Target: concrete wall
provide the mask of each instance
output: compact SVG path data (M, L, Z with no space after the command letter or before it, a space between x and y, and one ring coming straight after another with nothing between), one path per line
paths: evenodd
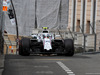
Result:
M90 20L91 16L91 14L92 10L91 12L92 5L91 7L92 0L86 0L86 12L85 17L86 15L85 20L85 25L84 23L85 27L84 25L85 29L85 33L88 33L89 35L90 31L90 22L91 18Z
M72 26L72 11L73 7L72 4L73 6L72 1L73 0L69 0L69 15L68 24L68 28L71 28Z
M97 12L96 23L96 27L97 39L97 50L100 50L100 0L98 0L97 3Z
M100 0L97 0L97 20L100 20Z
M90 36L87 37L88 42L87 40L86 45L88 45L88 46L92 44L93 46L94 44L94 38L90 39L91 36L88 34L92 34L92 30L93 31L91 27L90 28L90 23L92 27L93 26L95 31L97 34L97 45L96 43L97 47L97 50L99 50L100 44L100 0L70 0L69 3L69 17L68 26L71 30L73 27L72 23L73 25L73 19L72 21L73 17L73 1L76 1L76 5L75 14L76 12L75 19L75 27L74 25L75 29L75 32L80 32L81 34L80 28L77 26L81 26L82 30L84 26L84 33ZM84 12L83 9L83 4L85 7ZM84 16L84 22L83 19L83 14ZM85 4L82 3L85 2Z
M75 23L76 27L75 25L76 29L76 32L80 32L80 27L79 29L80 23L81 13L82 9L81 11L82 4L81 6L81 0L77 0L76 3L77 1L76 8L76 23L75 21L76 25Z

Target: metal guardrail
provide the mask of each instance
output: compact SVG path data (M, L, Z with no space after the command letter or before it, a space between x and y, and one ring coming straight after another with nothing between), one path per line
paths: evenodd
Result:
M69 31L74 41L74 37L70 29L69 30Z
M6 54L8 54L8 46L5 41L4 42L6 46Z
M7 36L9 35L4 35L4 37L3 37L6 47L6 54L8 54L9 45L8 45L7 41L9 41L11 47L12 45L12 43L9 37ZM5 39L5 37L6 37L6 38Z

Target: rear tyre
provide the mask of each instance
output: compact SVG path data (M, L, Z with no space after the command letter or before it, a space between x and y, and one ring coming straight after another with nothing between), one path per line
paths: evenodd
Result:
M22 41L22 45L21 52L20 50L21 55L25 56L29 56L30 54L30 39L28 38L24 38L20 41Z
M68 56L73 56L74 54L74 44L72 39L65 39L64 43L65 45L65 53L66 51L65 55Z

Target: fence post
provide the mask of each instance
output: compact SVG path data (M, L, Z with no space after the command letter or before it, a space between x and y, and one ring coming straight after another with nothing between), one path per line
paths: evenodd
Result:
M94 37L95 37L94 44L94 51L96 51L96 44L97 36L95 32Z
M87 51L86 50L86 37L87 37L84 33L84 51L83 52Z

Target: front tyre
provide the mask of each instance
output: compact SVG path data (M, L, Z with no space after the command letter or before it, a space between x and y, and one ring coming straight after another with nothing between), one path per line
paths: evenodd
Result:
M22 40L22 45L21 54L24 56L29 56L30 54L30 39L28 38L22 38L21 42Z
M65 53L66 51L65 55L68 56L73 56L74 54L74 44L72 39L66 39L64 40L65 48Z
M20 40L19 43L19 55L23 55L22 52L22 40Z

